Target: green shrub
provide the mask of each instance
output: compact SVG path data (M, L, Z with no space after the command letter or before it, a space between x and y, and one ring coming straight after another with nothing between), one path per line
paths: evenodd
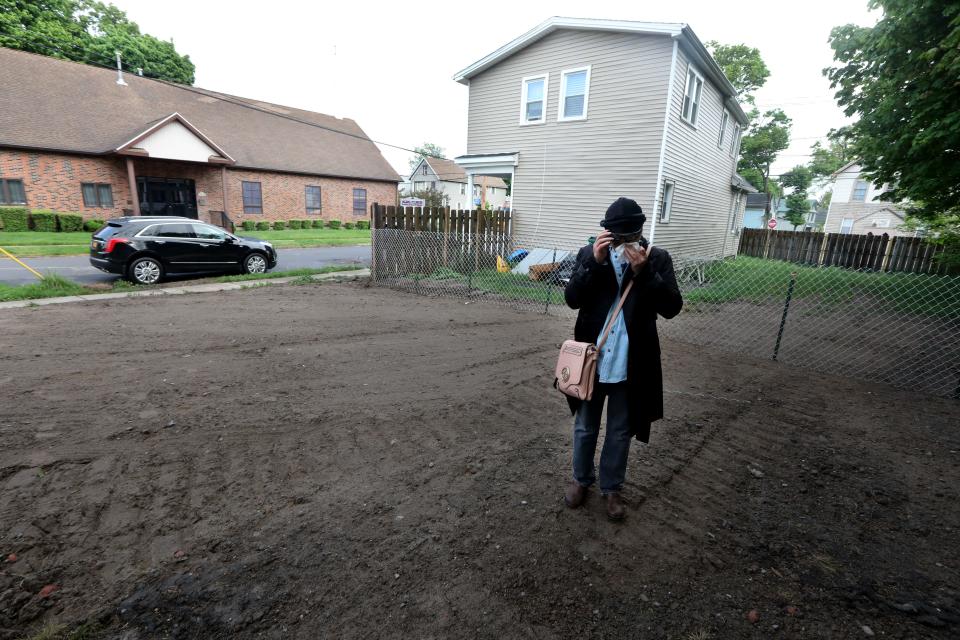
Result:
M27 231L29 228L29 210L24 207L0 207L0 219L3 223L3 229L8 232Z
M265 230L269 230L270 226L270 223L266 221L258 221L256 224L256 230L264 231Z
M53 232L57 231L57 214L49 210L35 210L30 213L30 222L33 231L42 232Z
M79 214L65 213L57 214L57 220L60 232L75 232L83 230L83 217Z
M341 224L341 221L337 219L332 219L327 222L327 226L332 229L336 229L340 228Z
M306 219L301 221L301 228L304 229L308 229L312 228L312 220Z
M361 220L356 222L356 228L359 229L363 230L371 228L370 227L370 221L368 220Z
M98 219L87 219L83 224L83 230L87 231L92 233L97 231L105 225L105 221Z
M30 210L25 207L0 207L0 218L3 222L3 231L27 231L30 227Z
M312 221L312 228L315 229L322 229L324 226L324 220L320 219L317 219Z
M343 223L343 228L346 229L353 229L354 227L354 223L349 221Z
M289 220L288 223L290 229L300 229L303 223L299 220Z
M284 230L286 227L286 223L283 221L274 221L272 227L275 230Z
M256 225L255 221L251 220L244 220L241 224L243 230L247 231L251 231L255 229Z

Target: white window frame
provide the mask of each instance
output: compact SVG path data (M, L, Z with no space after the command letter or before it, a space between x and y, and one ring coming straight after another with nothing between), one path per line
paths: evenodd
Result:
M724 145L725 137L726 130L729 123L730 113L725 109L723 109L721 119L720 130L718 140L718 148L722 149Z
M671 180L664 180L662 186L661 201L658 207L658 223L669 223L672 211L672 206L675 194L675 181ZM669 188L669 201L668 198L668 186Z
M738 227L738 219L739 213L743 199L744 199L743 192L737 191L734 200L730 226L729 230L731 234L736 234Z
M733 137L731 141L730 152L730 157L736 159L738 155L743 131L741 124L739 122L735 124L734 129Z
M587 119L591 75L591 65L568 69L561 71L561 77L558 112L557 122L571 121L579 121ZM586 72L584 93L583 112L581 116L566 116L565 111L565 101L567 85L567 76L574 73L582 72Z
M846 217L841 219L840 234L852 234L854 223L854 219L851 217ZM849 222L849 226L844 231L845 224Z
M853 190L852 188L850 199L854 202L866 202L870 186L869 182L856 178L854 181ZM858 185L864 185L863 194L862 198L857 198Z
M681 103L681 119L692 127L696 128L700 108L702 104L705 82L704 78L697 70L692 63L689 63L685 81L683 99ZM691 99L691 113L689 118L683 115L683 108L689 96L690 80L691 75L695 76L699 81L699 90L696 101Z
M466 183L460 183L460 195L465 195L466 191Z
M549 85L549 72L522 78L521 83L520 126L545 124L546 120ZM543 106L541 118L537 120L526 120L527 102L527 88L528 82L542 79L544 84L543 95Z

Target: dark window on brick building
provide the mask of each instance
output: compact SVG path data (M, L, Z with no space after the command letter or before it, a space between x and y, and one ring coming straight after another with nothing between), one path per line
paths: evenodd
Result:
M12 205L21 204L26 204L25 192L22 180L18 179L0 179L0 204Z
M262 201L261 182L252 182L242 181L242 191L244 214L263 214Z
M320 214L322 209L321 198L321 186L305 186L306 212L309 214Z
M81 187L84 207L112 208L114 205L112 193L112 188L111 184L82 183Z
M353 211L354 215L365 215L367 207L366 205L367 197L367 193L366 189L358 188L353 188Z

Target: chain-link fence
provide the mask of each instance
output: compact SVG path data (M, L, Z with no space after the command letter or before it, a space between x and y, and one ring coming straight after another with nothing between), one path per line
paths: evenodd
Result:
M847 375L941 395L960 397L960 277L809 266L753 257L723 258L673 255L676 277L684 298L684 309L678 317L658 323L662 337L778 361L824 373ZM563 293L579 247L546 247L527 238L460 235L395 229L374 229L372 276L377 284L414 291L429 296L461 298L518 309L573 317L577 313L566 306ZM802 388L784 389L785 394L802 393Z

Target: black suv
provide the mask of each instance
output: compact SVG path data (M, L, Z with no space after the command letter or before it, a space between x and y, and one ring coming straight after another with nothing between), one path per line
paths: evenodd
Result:
M263 273L277 264L277 253L270 243L253 238L243 238L233 235L218 227L189 218L166 216L132 216L109 220L104 227L93 234L90 251L90 261L93 266L106 272L122 275L134 283L145 284L156 284L168 274L183 273L238 271L244 273Z

